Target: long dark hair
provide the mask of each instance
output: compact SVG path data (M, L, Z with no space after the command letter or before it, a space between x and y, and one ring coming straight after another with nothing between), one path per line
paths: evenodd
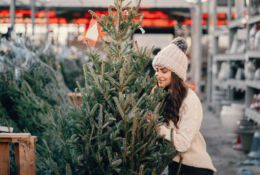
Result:
M169 91L169 93L166 97L165 105L164 109L163 114L165 121L165 122L169 124L170 119L178 129L178 122L180 118L179 114L182 103L184 99L187 95L188 89L183 80L173 72L172 71L171 78L171 84L167 87L164 89Z

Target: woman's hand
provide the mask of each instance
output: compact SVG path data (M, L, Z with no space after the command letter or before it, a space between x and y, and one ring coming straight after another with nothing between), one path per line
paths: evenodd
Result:
M155 115L152 117L152 113L151 112L147 112L145 116L147 122L150 123L154 122L155 123L157 121L158 117L159 116ZM156 131L159 132L160 128L160 125L157 125L156 127Z
M155 122L157 121L158 117L158 115L152 114L152 113L148 111L145 116L146 119L148 123Z
M152 88L151 93L152 94L154 94L156 89L158 88L158 85L156 85Z
M151 123L151 112L147 112L145 116L146 121L149 123Z

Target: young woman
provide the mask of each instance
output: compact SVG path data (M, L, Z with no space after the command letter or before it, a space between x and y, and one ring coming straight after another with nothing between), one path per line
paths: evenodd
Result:
M184 39L180 38L177 38L169 45L160 51L155 57L153 61L153 67L156 71L155 75L158 81L158 86L166 90L170 93L166 98L166 104L163 115L165 120L164 124L160 126L158 131L164 138L173 143L179 154L173 158L173 161L169 164L168 169L169 175L176 175L180 166L180 175L213 175L216 170L208 153L207 153L205 141L200 131L203 115L202 106L200 101L195 92L188 88L185 83L188 64L188 60L184 52L186 51L187 45Z

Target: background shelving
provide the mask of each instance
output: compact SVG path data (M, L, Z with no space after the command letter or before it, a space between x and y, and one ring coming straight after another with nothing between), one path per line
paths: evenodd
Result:
M259 123L260 123L260 113L249 108L246 108L245 113L246 116L250 118L251 118Z
M246 18L244 17L240 19L232 20L230 21L228 27L231 29L235 28L244 27L246 23Z
M256 15L256 10L253 10L253 6L256 2L256 0L251 0L249 1L248 12L249 15L247 25L248 34L247 43L248 43L247 48L246 58L247 62L250 62L254 64L255 68L255 73L254 78L246 81L246 98L245 103L246 107L245 114L248 117L253 119L259 123L260 123L260 114L259 107L255 109L253 104L260 104L260 100L256 100L260 95L256 96L260 93L260 76L257 79L257 69L259 73L260 74L260 51L259 52L260 46L260 10Z
M246 83L247 86L252 88L259 89L260 91L260 82L255 80L247 80Z
M226 28L222 29L219 29L214 32L214 36L217 37L224 35L228 35L228 29Z
M252 24L256 23L260 21L260 15L256 15L258 16L253 16L248 19L248 24Z
M255 51L257 50L250 50L248 51L247 51L246 55L247 59L255 58L256 59L260 59L260 51L259 50Z
M245 108L245 115L250 118L254 119L260 123L260 112L257 111L250 108L254 97L256 94L260 94L260 78L255 77L256 75L250 79L248 77L248 62L251 62L251 70L252 68L252 64L255 69L254 71L260 69L260 10L257 14L252 6L254 0L247 1L245 0L228 0L228 27L221 30L217 28L214 22L213 31L212 52L212 57L213 59L212 64L211 86L212 88L210 101L208 103L210 108L214 111L220 113L221 105L225 99L232 103L236 103L237 101L236 97L239 97L239 101L243 103ZM227 35L229 45L223 53L219 48L219 38ZM233 72L233 77L231 77L230 72L232 66L237 68L235 71L239 70L243 72L243 76L234 76L234 69ZM221 74L223 66L224 63L229 69L226 77ZM229 94L224 96L224 98L218 98L219 93L220 95ZM215 17L216 13L213 14L213 20ZM240 13L233 10L240 10ZM237 91L241 91L238 96ZM254 14L250 13L254 10Z
M245 55L243 54L217 54L219 55L215 55L214 59L216 60L214 61L237 61L235 60L240 61L238 60L244 61L245 59Z

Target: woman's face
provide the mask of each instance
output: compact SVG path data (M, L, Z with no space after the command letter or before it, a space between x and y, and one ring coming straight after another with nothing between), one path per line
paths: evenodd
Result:
M171 71L168 69L160 66L156 66L155 69L156 73L155 74L156 78L158 81L158 83L159 87L164 88L170 85L171 83Z

